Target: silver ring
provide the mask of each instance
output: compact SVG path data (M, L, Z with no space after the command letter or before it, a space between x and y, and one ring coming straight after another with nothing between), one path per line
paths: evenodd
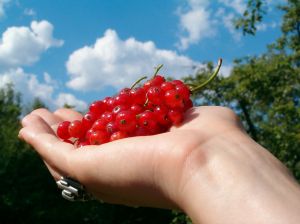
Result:
M86 192L85 187L78 182L68 177L61 177L61 179L56 182L59 189L62 189L62 197L67 200L72 201L84 201L93 200L93 199L92 195Z

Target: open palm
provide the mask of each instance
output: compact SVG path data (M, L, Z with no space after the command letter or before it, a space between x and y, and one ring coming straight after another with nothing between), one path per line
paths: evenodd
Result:
M68 176L77 180L85 186L95 197L110 203L119 203L123 204L174 208L178 207L177 199L183 190L185 184L193 175L192 165L194 160L205 162L205 151L211 147L209 143L216 137L226 133L241 131L241 126L237 117L231 110L220 107L201 107L190 109L186 114L184 123L179 127L174 127L168 132L151 136L127 138L97 146L87 146L75 149L73 145L63 142L56 137L55 132L58 123L64 120L70 120L81 119L82 115L70 109L60 109L53 113L45 109L39 109L26 116L22 122L23 127L18 135L35 148L45 162L52 175L56 180L63 176Z

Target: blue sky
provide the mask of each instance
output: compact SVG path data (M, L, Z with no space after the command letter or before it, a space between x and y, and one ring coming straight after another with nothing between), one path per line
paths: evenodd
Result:
M142 75L151 73L154 67L158 64L164 63L163 73L177 78L194 73L193 65L201 66L204 62L211 61L217 62L219 56L225 60L221 72L228 76L234 59L248 55L258 55L266 50L266 45L276 39L280 34L281 12L276 9L276 5L284 0L266 0L266 7L267 15L261 24L255 37L243 37L241 32L234 29L231 21L243 13L246 6L246 1L238 0L171 0L167 1L157 0L111 0L103 1L91 0L87 1L81 0L72 1L62 0L58 1L48 0L0 0L0 87L9 82L13 83L17 91L21 92L25 103L29 102L35 97L40 97L52 110L66 103L73 105L80 110L84 110L91 101L113 94L119 89L129 85Z

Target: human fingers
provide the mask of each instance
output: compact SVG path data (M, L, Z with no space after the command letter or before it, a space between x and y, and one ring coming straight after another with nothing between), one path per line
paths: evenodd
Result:
M50 126L57 124L62 121L62 118L61 118L55 114L51 112L47 109L43 108L39 108L31 112L30 114L36 115L40 117ZM26 119L23 119L22 124L24 123L26 126Z
M32 146L40 155L46 163L60 174L70 176L72 172L70 168L69 159L71 152L74 148L73 145L63 142L56 137L54 132L50 126L40 117L34 114L30 114L24 118L22 123L26 123L25 127L20 130L19 136Z
M31 112L32 115L40 116L46 123L50 126L54 125L60 122L61 122L61 118L60 118L52 113L48 110L44 108L40 108ZM52 167L46 162L44 160L44 162L52 176L53 176L55 180L59 180L62 175L56 170ZM31 121L31 119L23 119L22 122L21 121L23 127L25 127L32 124ZM37 125L39 125L38 123Z
M54 112L54 116L55 115L61 119L62 120L70 121L77 120L81 120L83 115L78 112L72 109L65 108L61 108L57 110Z

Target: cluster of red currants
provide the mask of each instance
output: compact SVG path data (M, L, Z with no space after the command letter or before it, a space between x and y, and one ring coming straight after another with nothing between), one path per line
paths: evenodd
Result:
M147 81L140 87L135 86L146 77L141 78L130 88L124 88L115 97L107 97L102 100L93 102L89 107L89 111L85 114L81 120L75 120L71 122L67 121L60 123L57 129L57 136L64 141L72 144L76 147L88 145L98 145L124 138L136 136L144 136L162 133L168 131L171 126L176 126L181 124L184 118L184 113L194 105L190 99L191 89L180 80L166 81L164 77L156 74L162 66L159 66L151 79Z

